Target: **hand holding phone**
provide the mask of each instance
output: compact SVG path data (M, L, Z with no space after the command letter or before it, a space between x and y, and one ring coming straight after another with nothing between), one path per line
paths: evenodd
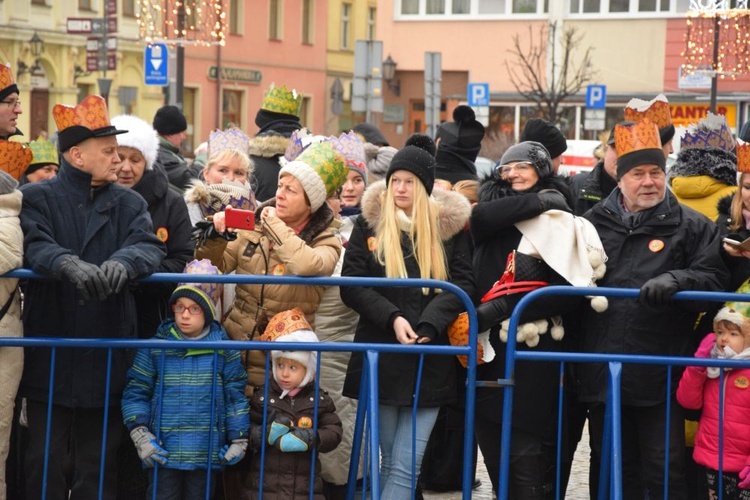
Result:
M225 211L225 221L227 229L253 230L255 227L255 215L253 211L233 208L228 206Z
M739 241L726 237L722 239L722 241L733 247L738 247L742 245L743 244Z

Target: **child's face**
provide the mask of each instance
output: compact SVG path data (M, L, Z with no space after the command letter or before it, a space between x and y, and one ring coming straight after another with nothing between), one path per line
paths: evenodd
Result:
M205 315L203 309L193 300L185 297L181 297L173 304L173 310L175 318L175 323L180 332L187 337L195 337L201 333L205 325Z
M279 357L274 361L274 368L277 381L282 390L291 390L297 388L301 383L305 377L307 369L304 365L295 360Z
M721 348L728 346L736 353L740 353L750 346L750 340L745 338L738 326L726 322L722 322L718 324L715 333L717 346Z

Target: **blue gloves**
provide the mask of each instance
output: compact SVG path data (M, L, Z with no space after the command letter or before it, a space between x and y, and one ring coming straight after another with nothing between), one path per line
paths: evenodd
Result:
M292 421L286 417L280 417L275 420L275 411L268 416L267 431L268 432L264 433L261 425L255 425L251 428L250 435L250 444L252 449L259 450L261 449L265 433L265 438L268 445L272 446L277 442L279 438L288 433L292 427Z
M290 419L286 417L280 417L272 421L275 414L273 412L269 418L268 432L264 433L261 425L252 426L250 433L250 442L253 449L260 450L263 443L264 434L267 444L283 452L304 452L309 450L316 442L316 433L311 429L295 427Z
M248 444L248 440L244 438L233 440L231 445L224 445L220 451L220 456L227 465L233 465L240 461L245 455Z
M313 429L303 428L293 428L291 431L285 434L275 442L274 447L283 452L305 452L316 443L316 434Z
M136 447L139 457L146 466L152 468L157 463L163 466L167 464L169 453L158 444L155 437L145 426L141 426L134 429L130 432L130 436Z

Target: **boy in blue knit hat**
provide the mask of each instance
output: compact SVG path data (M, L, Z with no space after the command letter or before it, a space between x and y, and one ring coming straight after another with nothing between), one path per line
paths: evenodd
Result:
M205 499L208 476L214 481L214 471L219 470L226 464L235 464L244 457L248 442L249 408L243 391L248 378L241 364L239 351L224 349L215 354L213 349L184 349L176 345L167 349L139 349L129 375L122 401L123 417L144 466L148 468L160 466L156 486L153 481L155 474L150 474L148 498L152 498L155 486L157 498ZM228 341L227 333L216 319L216 300L220 293L220 285L213 283L180 283L173 293L169 302L174 315L161 323L154 339L178 342L185 340ZM205 259L188 263L184 272L191 274L218 274L218 269Z

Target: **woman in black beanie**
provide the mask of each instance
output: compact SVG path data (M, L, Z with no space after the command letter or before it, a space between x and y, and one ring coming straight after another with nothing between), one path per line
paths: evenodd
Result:
M417 146L407 146L394 156L385 179L370 186L363 197L361 215L357 218L345 255L342 276L437 279L450 281L471 294L474 288L468 249L468 236L464 230L471 210L468 201L458 193L433 189L435 159L428 153ZM456 380L454 358L445 356L425 356L416 415L416 428L412 430L412 408L420 356L414 354L381 353L379 367L379 396L381 472L381 498L411 498L425 448L440 407L456 401ZM434 289L391 287L385 288L341 287L341 300L360 315L354 342L413 345L427 342L448 346L447 326L463 309L461 301L452 294ZM363 353L352 353L344 386L344 396L358 398L363 366ZM416 439L416 456L412 456L413 439ZM411 468L413 457L417 468Z

